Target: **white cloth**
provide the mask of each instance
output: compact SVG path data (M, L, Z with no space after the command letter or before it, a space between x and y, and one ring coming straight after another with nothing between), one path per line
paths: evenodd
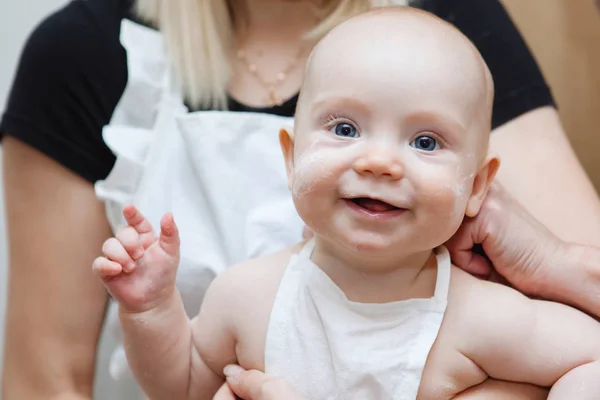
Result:
M162 37L159 33L125 19L122 24L121 41L128 54L129 81L110 123L103 131L104 140L117 157L116 164L106 180L98 182L95 187L97 196L106 202L107 215L113 229L123 225L122 208L126 203L133 203L145 214L156 229L164 212L172 211L181 234L181 263L178 270L177 283L189 316L197 314L206 288L214 277L232 264L284 248L301 240L303 223L296 213L287 185L285 167L278 140L279 128L292 125L292 119L267 114L213 111L189 113L171 79L170 69L166 62ZM111 375L117 380L132 380L121 346L112 356L110 367ZM107 321L120 333L115 304L111 304Z
M315 241L310 241L297 256L292 257L281 282L271 315L265 349L265 373L281 377L311 400L412 400L416 398L425 362L439 331L446 308L451 266L449 252L443 247L436 249L437 265L437 279L434 297L379 304L364 304L350 301L336 284L310 259Z

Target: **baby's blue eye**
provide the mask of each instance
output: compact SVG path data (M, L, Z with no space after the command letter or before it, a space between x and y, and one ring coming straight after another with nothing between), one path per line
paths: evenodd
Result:
M334 133L338 136L352 138L357 137L358 135L357 129L352 125L348 123L339 123L333 127L334 129Z
M418 137L412 142L409 144L413 147L420 150L425 151L433 151L439 149L439 146L436 140L432 137L423 135Z

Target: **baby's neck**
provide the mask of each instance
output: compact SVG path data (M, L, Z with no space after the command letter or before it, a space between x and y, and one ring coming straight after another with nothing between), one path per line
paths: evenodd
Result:
M423 298L432 297L434 293L437 274L437 263L433 250L418 253L401 251L387 254L380 254L352 250L325 240L316 236L315 248L311 260L322 269L345 294L349 300L362 303L385 303L413 298Z

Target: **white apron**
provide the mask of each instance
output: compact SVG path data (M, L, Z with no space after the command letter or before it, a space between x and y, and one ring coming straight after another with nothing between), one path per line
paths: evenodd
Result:
M299 254L292 257L286 270L278 291L271 314L265 347L265 371L268 375L281 377L311 400L415 400L417 395L426 360L437 336L446 310L451 268L450 256L446 248L442 246L436 249L437 267L437 277L434 296L430 298L418 298L382 304L367 304L350 301L341 290L311 259L315 241L309 241Z
M110 123L103 131L104 140L117 157L116 164L107 179L96 183L97 197L105 202L108 219L114 231L125 222L120 211L126 203L133 203L145 214L156 229L164 212L172 211L181 235L181 262L176 282L189 316L197 315L206 288L214 277L232 264L284 248L301 240L303 223L296 213L288 188L284 162L278 140L279 128L292 126L293 119L268 114L214 111L189 113L173 83L166 59L161 34L125 19L122 24L121 41L127 51L129 72L128 84ZM117 381L132 380L122 347L111 356L110 375ZM120 335L115 302L110 305L108 321Z

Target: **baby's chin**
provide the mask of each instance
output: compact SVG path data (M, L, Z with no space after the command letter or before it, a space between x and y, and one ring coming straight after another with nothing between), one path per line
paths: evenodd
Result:
M352 252L359 252L362 254L368 254L374 257L381 257L390 256L399 252L400 249L413 245L393 237L388 234L361 230L354 230L352 231L334 235L335 239L339 246L344 248Z
M353 230L342 232L315 232L316 235L325 238L328 242L335 243L335 247L354 253L361 257L367 256L375 260L383 261L385 259L393 260L396 259L401 259L430 251L443 244L446 241L440 237L430 238L431 240L426 242L418 239L418 235L412 234L396 234L396 235L365 230Z

